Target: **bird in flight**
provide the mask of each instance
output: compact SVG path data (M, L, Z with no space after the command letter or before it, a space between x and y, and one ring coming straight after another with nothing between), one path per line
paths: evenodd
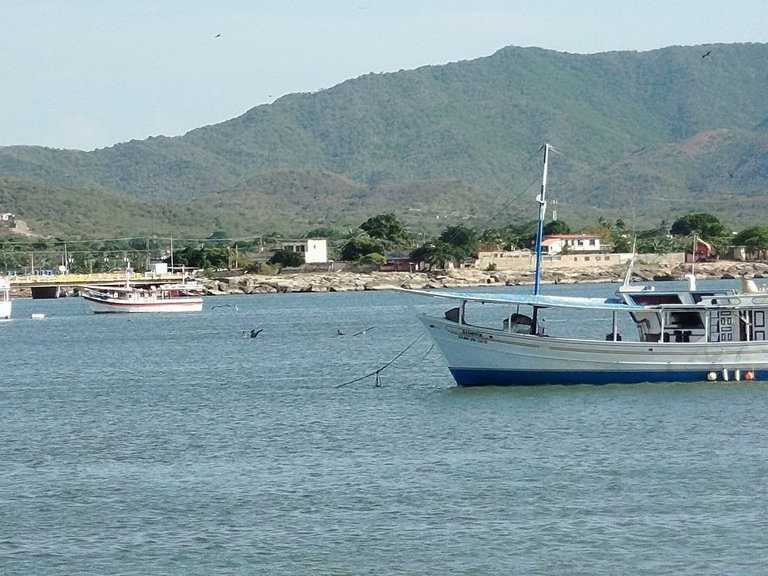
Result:
M711 54L711 50L708 51L702 55L702 59L705 58Z
M376 326L372 326L365 329L355 333L351 336L365 335L367 332L368 331L372 330Z
M219 33L218 32L215 36L215 38L217 38L221 37L221 34Z
M250 338L256 338L263 330L264 329L260 329L256 330L255 329L251 329L250 332Z

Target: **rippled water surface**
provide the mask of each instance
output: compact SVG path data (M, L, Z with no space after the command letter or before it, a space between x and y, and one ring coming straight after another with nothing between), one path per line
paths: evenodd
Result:
M295 294L208 298L201 314L94 316L80 299L14 301L13 320L0 324L2 375L0 382L0 574L768 574L768 383L750 382L510 389L458 389L414 317L417 311L445 309L444 303L388 292ZM243 335L257 326L264 330L254 340ZM594 286L595 294L609 294L610 286Z

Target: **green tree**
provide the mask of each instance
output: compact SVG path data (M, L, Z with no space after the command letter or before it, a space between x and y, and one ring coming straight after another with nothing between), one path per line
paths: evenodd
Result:
M174 264L204 269L213 269L224 268L227 266L229 258L229 252L227 248L217 248L202 246L198 248L189 247L174 252Z
M547 223L543 226L543 235L564 234L569 234L572 232L571 228L565 221L559 220L554 220Z
M478 239L479 242L485 244L495 244L500 246L503 248L509 244L507 232L503 229L496 228L494 229L489 229L483 230Z
M537 221L528 221L526 222L512 224L506 227L511 248L519 247L525 249L530 249L534 246L534 241L537 229Z
M386 258L382 255L378 253L369 253L358 258L357 263L362 264L369 264L380 265L386 263Z
M734 236L733 241L733 245L738 246L743 246L751 253L755 255L758 260L764 260L768 259L768 226L756 225L745 229Z
M474 231L462 225L450 226L441 233L435 246L440 248L439 252L450 252L452 259L458 261L476 253L477 245L477 236ZM449 250L444 249L440 244L444 244L451 249Z
M696 235L705 240L712 240L726 236L730 233L726 226L715 216L707 213L693 213L682 217L675 221L670 230L671 234L677 236L687 236Z
M274 252L267 262L272 265L279 265L285 267L300 267L304 262L304 258L300 253L289 250L281 249Z
M310 238L325 238L331 240L338 240L343 237L343 233L337 229L330 227L318 227L320 228L315 228L309 231L305 234L305 237Z
M445 268L448 263L457 261L458 259L455 246L441 240L438 240L432 243L426 243L411 252L411 259L420 263L426 263L431 271L432 267Z
M395 213L387 213L371 217L360 225L360 229L367 233L371 238L383 240L390 246L401 246L407 244L409 235L405 226L397 217Z
M363 256L370 254L377 253L384 257L385 248L383 241L373 239L365 235L361 235L348 240L341 251L341 259L344 261L356 261Z

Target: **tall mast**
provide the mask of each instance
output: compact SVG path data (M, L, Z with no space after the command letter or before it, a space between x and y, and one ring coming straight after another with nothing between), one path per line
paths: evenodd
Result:
M550 145L546 142L544 145L544 157L541 190L536 199L539 205L538 224L536 238L536 255L534 285L534 295L538 295L540 287L542 244L543 231L546 209L546 191L548 171L548 160Z

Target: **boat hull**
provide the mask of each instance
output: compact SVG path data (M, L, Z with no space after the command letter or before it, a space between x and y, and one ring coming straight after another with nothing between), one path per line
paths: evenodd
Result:
M10 283L0 276L0 319L11 319L12 301L10 297Z
M658 343L589 341L507 333L503 331L458 324L438 317L420 316L422 321L446 360L451 373L459 386L499 385L516 386L660 382L685 382L715 380L757 379L768 376L768 342L735 343Z
M161 313L184 312L198 312L202 311L203 305L203 298L191 297L142 302L123 301L116 299L104 299L83 294L83 298L87 301L93 312L97 314L108 313Z

